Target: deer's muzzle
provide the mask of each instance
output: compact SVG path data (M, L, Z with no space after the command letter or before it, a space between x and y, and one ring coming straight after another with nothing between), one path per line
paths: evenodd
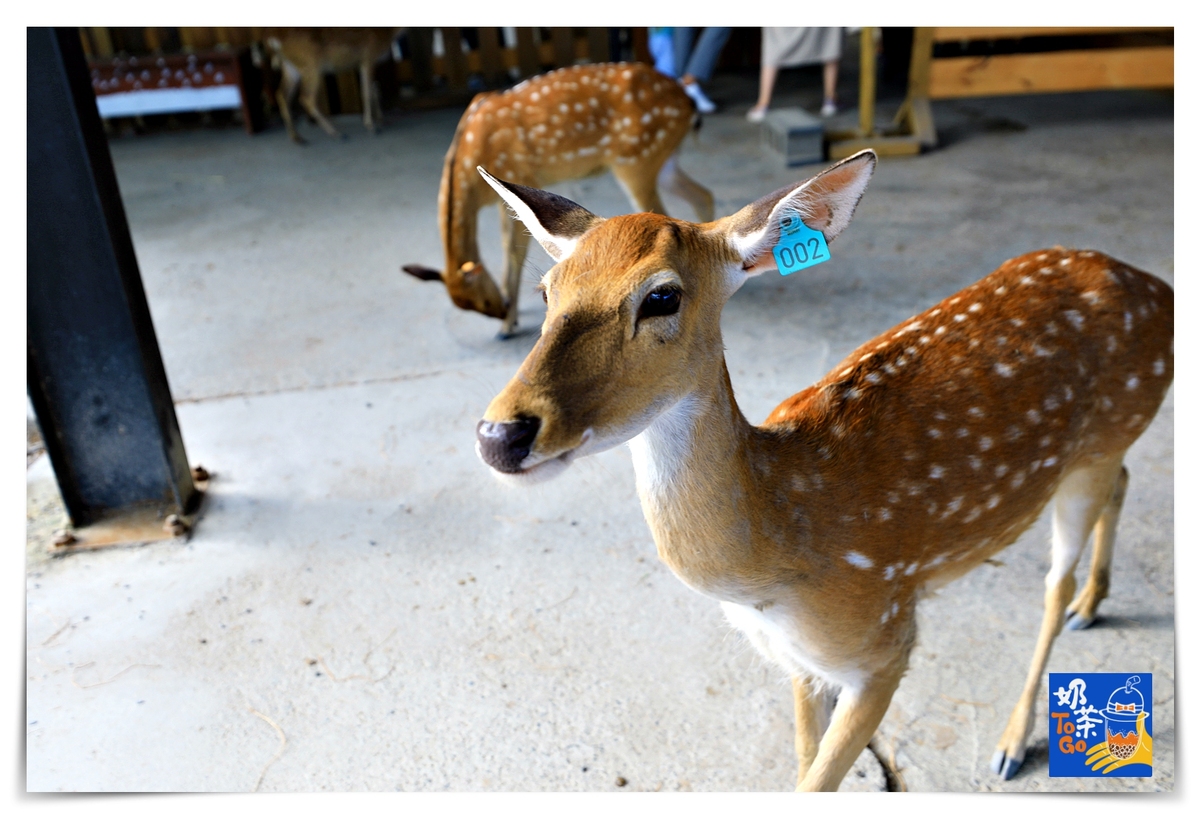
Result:
M480 456L488 465L500 472L511 474L520 473L522 462L528 457L538 433L541 423L537 417L527 417L507 422L490 422L482 419L477 426L477 445Z

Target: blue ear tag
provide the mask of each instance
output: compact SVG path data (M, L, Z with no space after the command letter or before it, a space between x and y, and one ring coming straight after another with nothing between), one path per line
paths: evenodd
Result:
M812 229L795 216L784 216L780 222L781 232L779 243L773 248L773 255L781 275L786 275L829 260L830 256L825 237L820 231Z

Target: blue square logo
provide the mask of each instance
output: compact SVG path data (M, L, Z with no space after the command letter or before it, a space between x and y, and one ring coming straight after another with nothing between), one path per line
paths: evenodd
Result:
M1049 777L1150 777L1152 773L1152 675L1148 673L1050 673L1049 679Z

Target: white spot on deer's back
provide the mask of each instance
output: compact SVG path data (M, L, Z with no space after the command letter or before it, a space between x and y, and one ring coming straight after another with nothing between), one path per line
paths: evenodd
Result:
M1127 379L1125 383L1126 389L1130 391L1135 390L1139 386L1140 382L1139 378L1135 375L1130 375Z
M979 441L979 449L982 451L987 451L991 449L993 445L993 441L991 437L987 436L982 436Z
M850 564L862 569L866 569L870 568L874 565L873 560L857 551L849 551L844 555L844 559Z
M933 479L940 479L944 476L945 472L944 468L938 465L932 465L929 472L929 477Z
M1165 365L1163 359L1160 358L1154 361L1152 368L1153 374L1160 377L1165 371Z
M994 366L995 372L1001 376L1007 378L1013 376L1013 368L1009 365L1002 362L997 362Z
M1063 311L1063 315L1072 326L1077 330L1082 329L1084 322L1082 314L1077 311L1072 309Z

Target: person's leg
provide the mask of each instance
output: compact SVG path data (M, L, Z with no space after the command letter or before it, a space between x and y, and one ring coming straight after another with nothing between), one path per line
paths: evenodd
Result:
M834 59L825 62L823 68L823 80L824 100L821 112L823 116L830 116L837 112L836 97L836 89L839 59Z
M708 82L711 78L713 70L723 48L730 37L732 29L727 27L706 27L702 32L690 56L683 65L682 73L686 84L687 77L691 77L693 81Z
M672 33L673 60L674 66L674 77L681 78L686 72L686 67L691 53L696 29L692 27L674 27Z
M755 106L747 113L747 117L750 121L757 122L762 120L768 108L779 69L777 66L763 64L760 73L760 87L758 100Z

